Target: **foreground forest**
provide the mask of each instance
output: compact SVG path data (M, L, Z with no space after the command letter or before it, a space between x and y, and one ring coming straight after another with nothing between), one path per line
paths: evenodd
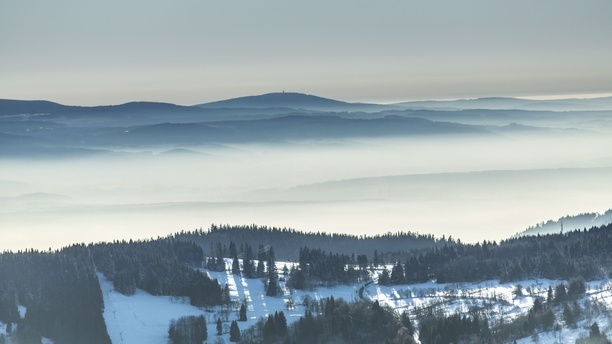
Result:
M184 232L158 239L75 245L60 250L43 252L32 250L0 253L0 321L3 325L0 340L4 343L41 343L44 339L57 343L111 343L103 314L105 306L98 278L112 281L114 292L129 296L142 289L152 296L164 295L186 300L191 305L218 314L218 318L188 317L177 319L169 324L168 336L173 343L196 343L228 332L232 341L247 343L386 343L441 343L468 342L501 343L535 335L542 331L554 331L611 313L605 304L584 300L590 282L608 278L612 264L612 225L562 233L514 238L499 242L465 244L451 238L443 239L409 233L402 233L371 237L302 233L294 230L251 226L214 226L205 231ZM526 313L501 322L484 309L476 307L465 313L453 313L447 303L457 298L451 295L441 303L409 308L400 313L364 295L368 285L387 286L409 286L424 282L442 284L498 280L502 282L544 279L561 281L534 297ZM224 284L210 277L225 275L251 280L263 280L265 297L282 298L287 302L299 302L305 311L299 321L288 322L282 308L263 317L251 328L239 328L238 322L247 320L246 312L255 306L231 296L228 280ZM342 285L361 285L358 300L329 297L311 301L286 299L293 292L332 288ZM590 330L591 336L580 343L607 343L604 330L594 320ZM518 283L514 295L520 297L528 293ZM230 321L233 312L239 315L237 321ZM286 263L279 263L280 251Z

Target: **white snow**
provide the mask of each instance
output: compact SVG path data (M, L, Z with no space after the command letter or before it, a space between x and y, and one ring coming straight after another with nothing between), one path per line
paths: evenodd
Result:
M137 289L136 294L132 296L124 296L113 289L112 282L107 280L102 274L98 275L103 294L105 306L104 317L109 335L113 343L152 344L167 344L168 336L168 327L171 320L190 315L204 315L207 320L208 341L211 342L216 339L216 319L221 316L224 326L224 335L220 337L229 343L229 323L233 320L238 320L238 314L241 303L246 300L247 308L247 322L237 322L241 330L247 329L256 323L261 317L265 317L277 311L284 311L288 324L298 320L305 312L305 308L301 304L304 297L308 295L314 300L330 297L342 298L348 301L358 300L358 290L361 285L340 285L333 288L319 288L313 291L295 291L292 295L282 280L278 282L284 293L282 297L270 297L265 295L264 279L248 279L241 276L231 274L231 271L217 272L201 269L212 278L218 280L221 286L228 284L232 301L232 308L228 312L224 311L224 307L214 307L205 310L190 305L188 299L179 299L166 296L153 296L144 291ZM286 263L289 269L293 263L277 262L277 268L280 272ZM296 307L289 310L286 305L291 298ZM231 269L231 259L226 259L226 266ZM226 318L223 313L228 313Z
M162 296L153 296L141 290L132 296L125 296L115 291L110 281L99 275L105 303L104 316L112 343L167 343L167 331L170 320L189 315L203 315L207 318L208 339L210 343L217 338L215 324L219 316L224 323L224 335L220 337L229 343L229 322L238 319L238 311L242 302L247 304L247 322L237 322L241 330L249 328L261 318L278 311L284 311L289 325L297 320L306 313L302 302L307 294L313 301L332 296L349 301L359 301L358 291L364 283L337 286L329 288L318 288L312 291L288 291L282 278L279 284L285 295L277 297L265 296L264 279L248 279L238 275L232 275L231 271L217 272L199 269L218 281L221 286L228 284L232 305L228 307L212 307L208 309L201 309L190 305L188 300ZM536 295L545 298L549 286L553 287L565 281L539 279L507 283L500 283L494 280L475 283L461 283L437 284L433 281L420 284L390 286L370 285L364 290L364 297L370 301L376 300L399 313L407 310L413 320L415 307L439 304L448 313L468 313L471 307L478 307L486 312L492 326L502 319L507 321L527 312L532 305ZM563 331L538 334L539 343L572 342L582 334L588 333L588 327L597 320L600 330L612 338L612 314L604 314L580 322L577 329L564 327ZM597 300L612 309L612 279L587 283L587 294L581 301L582 305L587 300ZM513 292L519 283L523 288L524 296L516 297ZM276 264L279 274L286 263L290 269L293 263L281 262ZM519 343L532 343L534 338L523 338ZM226 267L231 270L231 259L225 259ZM558 322L563 325L562 314L556 314ZM296 307L287 310L290 299ZM376 271L372 277L376 283L377 277Z
M168 329L170 320L184 316L206 314L204 311L190 305L188 301L167 296L154 296L137 288L136 295L126 296L121 294L114 290L112 283L101 274L98 275L104 299L105 309L103 314L107 327L108 333L113 343L134 343L167 344Z
M25 318L25 316L27 309L25 306L19 305L18 306L18 311L20 315L20 318Z

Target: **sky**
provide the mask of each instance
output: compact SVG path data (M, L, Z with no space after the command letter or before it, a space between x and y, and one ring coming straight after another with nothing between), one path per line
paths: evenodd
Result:
M278 0L182 0L105 0L0 0L0 98L19 99L44 99L72 105L116 104L136 100L161 101L189 105L241 96L282 91L302 92L348 101L392 102L409 100L470 98L488 96L513 96L532 97L610 94L612 90L612 0L523 0L509 1L487 0L389 0L375 1L353 0L314 0L308 1Z

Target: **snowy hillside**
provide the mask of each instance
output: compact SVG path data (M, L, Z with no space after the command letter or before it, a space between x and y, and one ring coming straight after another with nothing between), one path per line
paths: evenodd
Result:
M509 321L527 313L537 296L545 299L549 286L553 287L565 281L543 280L528 280L512 283L499 284L496 280L470 284L441 284L431 283L390 286L377 285L379 271L372 271L373 283L361 283L350 285L339 285L332 288L318 288L312 291L287 290L281 273L280 286L283 291L283 297L270 297L265 295L263 279L248 279L230 272L217 272L201 269L212 278L229 287L232 305L200 309L190 305L187 299L151 295L139 289L134 296L124 296L114 290L111 282L99 275L105 303L104 316L112 343L168 343L168 326L171 320L188 315L204 315L207 321L208 343L224 342L229 343L229 322L238 319L238 310L243 301L247 306L247 322L238 322L241 332L255 324L257 320L279 311L284 311L289 325L298 320L305 313L304 303L329 297L340 298L349 301L360 301L360 288L364 302L378 301L394 310L399 314L405 311L414 319L417 312L433 308L443 309L446 314L460 313L465 315L478 310L486 312L491 325ZM588 335L588 327L596 320L602 331L612 338L612 315L609 310L612 306L612 279L587 283L586 295L578 301L580 307L595 314L579 322L573 327L565 326L562 311L556 310L556 320L561 326L561 330L538 334L537 339L540 343L574 342L577 337ZM216 336L215 322L219 317L223 322L223 336ZM280 272L286 264L289 268L293 263L277 262L277 268ZM523 338L520 343L534 343L536 337ZM523 296L516 296L517 285L521 286ZM225 259L225 265L231 270L232 259Z
M238 319L238 312L241 302L246 300L247 308L247 322L239 322L239 326L242 331L255 324L259 318L273 314L277 311L284 311L289 325L303 316L305 310L302 303L306 295L314 300L326 298L331 296L348 300L358 300L358 290L361 285L341 286L330 288L320 288L312 292L296 291L292 293L285 287L285 282L279 281L285 295L281 297L270 297L265 295L264 282L260 279L247 279L236 275L232 275L230 271L222 272L204 270L214 279L218 279L221 285L228 284L234 308L217 307L206 309L200 309L190 305L188 299L165 296L153 296L139 289L134 296L125 296L114 290L112 283L99 274L105 305L104 315L109 335L113 343L148 344L166 344L168 339L168 327L171 320L190 315L204 315L207 321L209 343L215 340L215 322L220 317L224 323L224 335L220 336L229 344L229 322ZM280 272L286 263L289 267L294 263L276 262L277 268ZM226 259L226 266L231 269L232 259Z

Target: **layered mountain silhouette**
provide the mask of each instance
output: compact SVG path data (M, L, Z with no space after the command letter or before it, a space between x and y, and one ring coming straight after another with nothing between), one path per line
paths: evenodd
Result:
M118 105L96 106L70 106L42 100L0 100L0 156L18 156L31 154L46 155L105 154L109 151L133 146L150 145L160 146L168 145L168 149L181 148L186 145L249 142L274 142L298 140L337 139L356 137L393 137L423 135L473 134L502 135L518 132L547 132L547 124L553 124L557 131L576 127L589 130L612 128L609 111L560 112L515 110L455 110L451 108L434 110L425 107L441 105L471 107L516 107L525 106L524 100L512 98L488 98L449 102L427 102L403 103L403 106L423 107L420 110L373 104L351 103L301 93L270 93L257 96L244 97L191 106L154 102L131 102ZM579 103L606 106L612 98L575 100ZM570 103L574 100L564 100L553 104ZM538 103L527 101L532 107Z
M254 96L248 96L196 105L205 108L241 108L245 109L264 108L289 108L297 110L336 111L358 111L369 112L386 110L391 109L396 109L399 107L376 104L358 103L350 103L307 94L288 92L281 92L277 93L271 93Z

